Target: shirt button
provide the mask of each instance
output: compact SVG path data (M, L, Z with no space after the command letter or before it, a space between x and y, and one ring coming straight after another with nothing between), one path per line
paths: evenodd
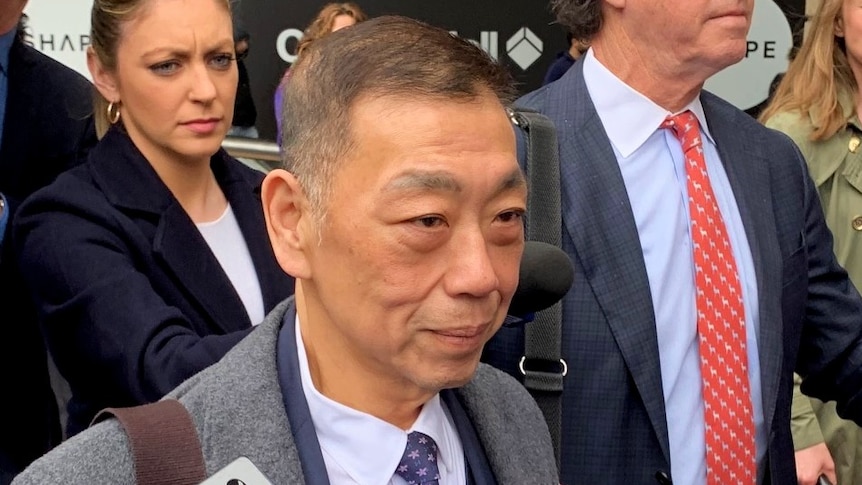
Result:
M852 220L851 224L852 228L857 231L862 231L862 216L857 216Z

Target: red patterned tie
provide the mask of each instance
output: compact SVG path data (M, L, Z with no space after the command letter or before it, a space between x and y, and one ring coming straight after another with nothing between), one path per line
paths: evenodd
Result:
M695 271L697 322L703 386L707 479L709 485L756 484L755 431L748 375L745 322L740 280L727 231L708 177L698 120L690 110L666 119L662 126L671 130L680 142L684 151Z

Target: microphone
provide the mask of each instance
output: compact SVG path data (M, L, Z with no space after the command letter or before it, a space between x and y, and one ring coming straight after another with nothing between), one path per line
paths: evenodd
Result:
M520 265L520 273L518 286L510 304L506 321L507 325L532 321L534 313L545 309L553 305L562 299L571 287L574 279L574 269L570 258L564 251L554 245L537 241L526 241Z
M246 457L243 456L236 459L197 485L273 485L271 481Z

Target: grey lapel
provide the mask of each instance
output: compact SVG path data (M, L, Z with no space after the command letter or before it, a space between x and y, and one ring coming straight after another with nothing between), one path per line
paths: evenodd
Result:
M493 480L476 469L472 469L479 483L517 484L526 483L538 485L555 485L559 483L554 452L547 426L539 409L524 387L509 375L485 364L480 364L474 377L468 384L455 390L471 422L483 450L472 450L479 453L483 451L493 473ZM463 445L467 446L469 441L464 439L462 434ZM476 462L468 464L472 468ZM469 457L470 450L465 450Z
M220 362L191 378L171 393L168 397L177 397L190 410L202 439L202 448L207 460L207 471L210 475L240 456L248 457L274 484L301 484L305 483L296 445L293 441L282 398L276 366L276 342L282 319L292 302L292 297L276 307L255 330L228 353Z
M547 102L542 110L556 123L559 139L561 167L561 199L564 218L563 224L574 245L575 262L588 281L604 314L645 406L665 458L670 462L669 445L654 314L649 284L636 225L621 173L608 138L590 98L583 77L583 63L576 63L561 80L547 87Z
M768 161L761 143L745 130L743 126L754 122L748 115L737 110L710 93L704 92L701 97L706 118L734 194L752 254L757 280L759 314L758 349L761 371L761 383L764 416L766 429L771 429L778 393L783 355L783 332L780 299L766 292L780 290L782 283L782 261L780 256L772 202Z

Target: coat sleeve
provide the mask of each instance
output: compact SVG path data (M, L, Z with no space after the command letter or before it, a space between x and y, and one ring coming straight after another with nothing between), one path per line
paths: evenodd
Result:
M219 335L199 333L180 309L170 304L157 292L144 269L152 264L151 245L137 228L105 201L101 194L85 183L62 183L37 194L21 207L13 232L20 266L38 309L46 341L59 370L69 382L75 394L86 400L109 400L109 405L128 405L154 401L194 374L218 360L248 333L250 329Z

